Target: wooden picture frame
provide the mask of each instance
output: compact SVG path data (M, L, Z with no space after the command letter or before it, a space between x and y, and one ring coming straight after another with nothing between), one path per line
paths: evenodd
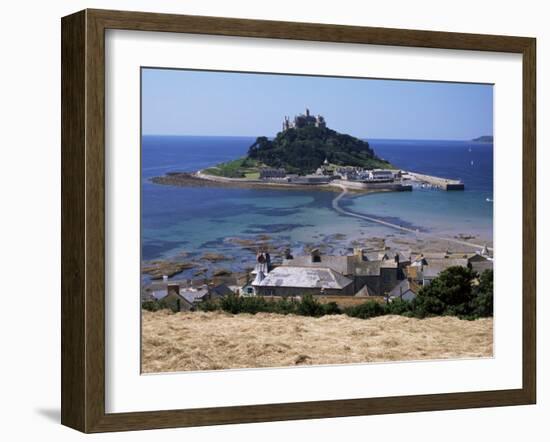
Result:
M302 23L99 10L85 10L62 18L62 362L62 424L84 432L98 432L301 419L531 404L536 401L536 309L535 302L536 280L536 41L532 38ZM281 39L500 52L522 54L523 69L523 251L523 378L522 387L518 389L291 403L107 414L105 408L105 161L105 29L151 31Z

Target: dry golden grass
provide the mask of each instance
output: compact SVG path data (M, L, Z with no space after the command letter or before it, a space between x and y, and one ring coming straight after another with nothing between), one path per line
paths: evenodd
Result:
M221 312L172 313L165 311L153 312L144 311L142 326L142 371L148 373L157 372L241 368L276 367L302 365L335 364L456 358L491 357L493 350L493 318L473 321L460 320L453 317L439 317L420 320L397 316L384 316L366 320L353 318L343 315L326 316L319 318L290 315L286 316L267 313L233 315Z

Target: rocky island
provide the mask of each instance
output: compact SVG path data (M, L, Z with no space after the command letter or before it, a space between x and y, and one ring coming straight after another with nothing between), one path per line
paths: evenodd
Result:
M370 146L368 142L346 134L342 134L327 127L323 116L312 116L307 108L305 114L297 115L292 122L285 116L282 130L272 140L265 136L258 137L250 147L248 153L245 157L204 170L208 174L230 178L258 178L262 168L284 169L288 174L306 175L316 173L321 168L332 173L336 168L387 169L393 168L390 163L378 157Z
M316 190L349 191L355 192L410 191L414 185L435 187L445 190L463 190L464 186L461 181L425 175L397 169L387 161L377 156L367 141L328 128L322 115L313 116L307 108L305 113L295 116L292 122L287 116L283 119L282 129L273 139L263 136L258 137L249 148L246 156L191 173L187 172L170 172L163 176L150 178L153 183L180 186L220 186L266 188L301 189L314 186Z

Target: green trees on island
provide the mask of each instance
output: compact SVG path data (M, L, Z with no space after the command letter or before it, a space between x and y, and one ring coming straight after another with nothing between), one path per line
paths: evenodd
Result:
M247 178L258 179L261 167L283 168L289 173L304 175L315 172L318 168L324 164L325 158L332 166L350 166L370 169L377 168L391 168L391 164L378 157L370 146L368 142L349 135L339 133L326 127L307 126L300 128L291 128L279 133L273 140L261 135L249 148L247 156L216 165L203 171L208 174L230 178Z
M312 173L323 164L326 158L330 164L368 168L387 168L391 166L389 163L377 157L368 142L349 135L339 133L331 129L324 127L306 126L301 128L292 128L279 133L272 141L264 136L258 137L253 145L249 148L248 157L270 167L283 168L288 172L301 174Z

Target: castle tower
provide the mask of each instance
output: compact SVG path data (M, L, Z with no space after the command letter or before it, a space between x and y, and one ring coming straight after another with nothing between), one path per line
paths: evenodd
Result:
M315 125L318 127L322 128L326 127L326 125L324 117L321 115L317 115L316 118Z
M306 108L306 117L309 117L310 116L310 112L308 108Z

